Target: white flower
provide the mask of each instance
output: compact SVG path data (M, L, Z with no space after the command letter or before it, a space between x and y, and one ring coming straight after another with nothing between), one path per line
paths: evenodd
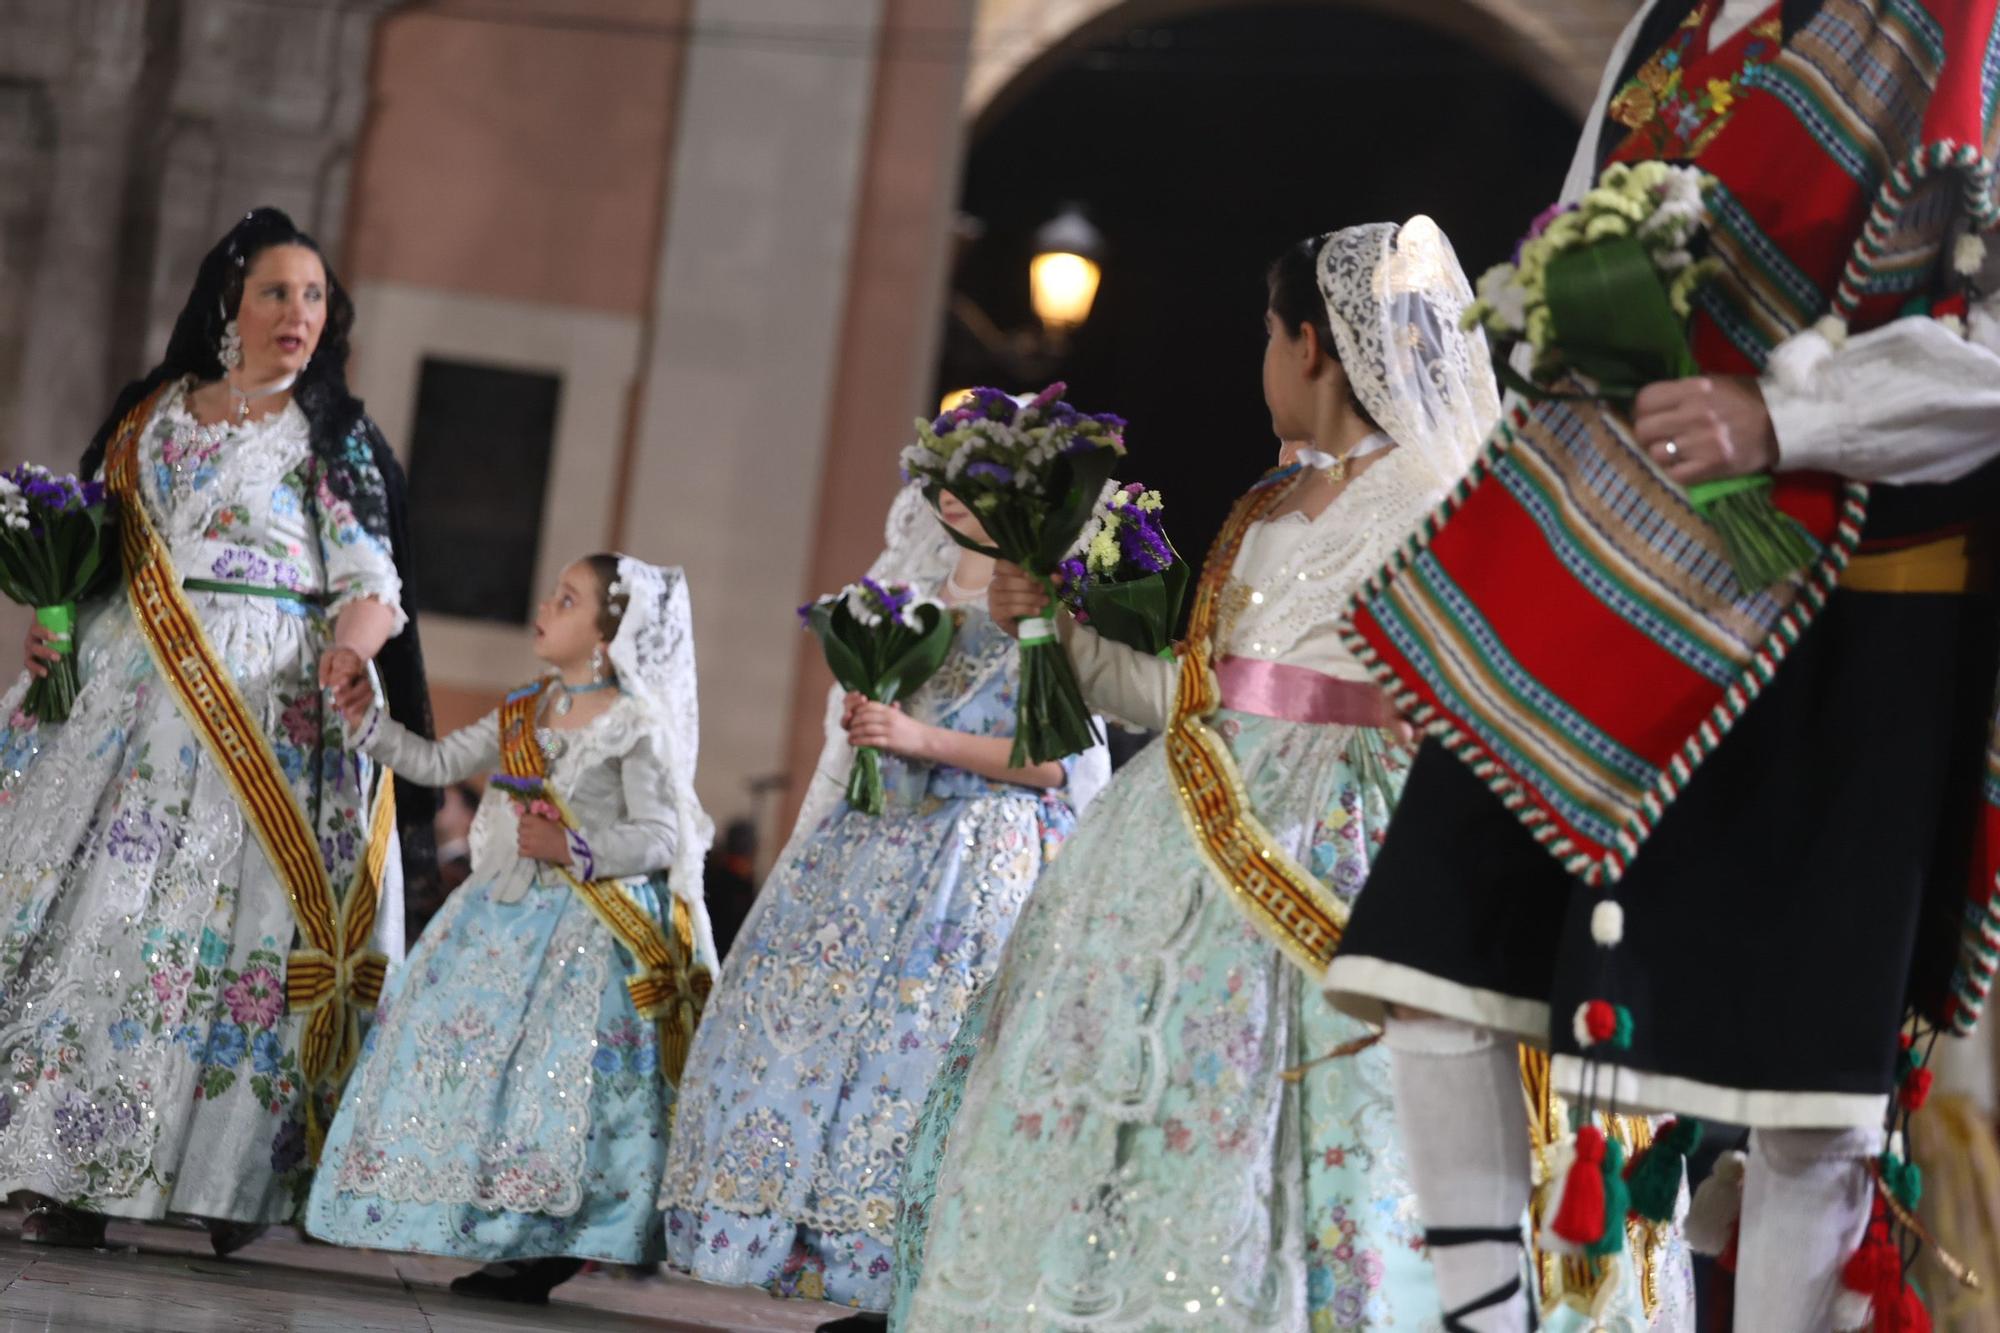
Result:
M1493 311L1493 319L1503 329L1518 332L1525 329L1530 293L1521 282L1519 272L1512 265L1500 264L1490 269L1480 278L1478 295Z
M1845 320L1836 315L1828 314L1815 323L1813 330L1821 335L1835 351L1844 347L1848 339L1849 329Z
M1977 234L1969 233L1958 238L1953 249L1953 268L1956 273L1967 276L1979 273L1986 260L1987 250L1984 240Z

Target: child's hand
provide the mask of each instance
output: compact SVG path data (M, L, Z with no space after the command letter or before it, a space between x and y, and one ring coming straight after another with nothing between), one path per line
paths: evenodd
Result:
M921 761L925 757L933 729L911 718L898 707L865 701L854 712L847 728L850 742L857 747L869 747Z
M990 614L1006 633L1018 639L1020 620L1041 617L1048 614L1050 603L1046 589L1036 580L1014 565L1000 562L988 587L988 605Z
M518 819L517 853L522 857L553 865L569 865L572 859L566 831L559 822L540 814L523 812Z
M358 651L350 647L336 646L327 651L321 659L319 674L320 684L333 692L333 702L337 710L352 723L364 717L374 702L374 691L367 675L367 662Z

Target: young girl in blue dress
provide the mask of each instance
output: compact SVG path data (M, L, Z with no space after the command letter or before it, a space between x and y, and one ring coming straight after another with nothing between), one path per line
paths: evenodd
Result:
M490 1261L452 1286L458 1292L537 1303L587 1261L650 1263L662 1257L657 1195L680 1062L716 963L699 877L712 829L691 788L698 733L688 596L682 573L615 556L593 556L569 566L535 621L535 652L553 670L480 722L433 744L377 713L352 720L362 749L406 778L437 786L495 773L471 829L471 878L447 900L393 983L366 1053L330 1131L308 1209L308 1231L334 1243Z

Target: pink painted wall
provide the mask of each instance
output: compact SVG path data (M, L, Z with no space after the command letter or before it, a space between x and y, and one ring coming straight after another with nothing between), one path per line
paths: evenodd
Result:
M386 281L634 315L645 313L657 251L689 0L490 0L443 14L414 8L386 18L378 31L369 116L357 162L348 247L350 282Z

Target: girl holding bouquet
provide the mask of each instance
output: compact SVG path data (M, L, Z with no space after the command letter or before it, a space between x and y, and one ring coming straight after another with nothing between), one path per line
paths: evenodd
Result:
M1388 1058L1363 1026L1326 1007L1315 989L1389 820L1408 761L1406 732L1335 632L1337 609L1465 469L1499 405L1484 341L1459 330L1471 294L1448 243L1429 219L1349 228L1289 249L1270 270L1264 387L1278 438L1311 443L1239 502L1203 572L1182 654L1175 662L1131 651L1060 615L1058 627L1092 707L1165 733L1122 770L1036 893L981 1004L979 1048L960 1052L934 1090L911 1153L893 1325L907 1329L1104 1330L1434 1327L1440 1312L1392 1116ZM993 614L1004 625L1049 614L1038 583L1004 569L994 580Z
M738 937L691 1056L661 1191L670 1261L707 1281L751 1285L877 1310L887 1307L891 1240L905 1144L942 1058L1044 866L1109 768L1101 745L1069 760L1010 767L1018 672L1016 646L984 609L993 560L955 545L938 519L981 542L985 534L971 513L948 495L935 510L917 485L907 485L890 509L887 548L869 573L876 586L903 584L943 602L959 625L944 663L904 705L891 707L836 693L830 700L827 749L789 843ZM874 816L846 804L852 745L881 749L887 809Z
M330 1113L383 963L403 948L397 807L374 764L340 758L340 720L323 704L322 685L357 689L371 660L412 725L426 726L428 703L415 636L402 607L403 478L392 453L344 383L353 307L312 240L276 209L260 209L241 220L204 258L159 366L124 391L87 454L81 475L106 482L116 504L125 586L82 610L74 635L79 689L66 722L39 722L24 708L26 678L0 704L0 1059L0 1190L39 1194L22 1234L38 1244L91 1245L102 1239L105 1216L208 1218L218 1251L227 1253L265 1223L291 1220L305 1197L312 1141ZM406 851L428 850L428 809L404 802ZM47 634L30 638L30 670L46 670ZM317 967L321 985L287 987Z
M716 961L700 887L710 828L691 786L698 735L689 600L682 572L597 554L568 567L536 618L534 648L552 674L511 696L498 712L440 742L427 742L365 704L349 719L363 751L413 780L436 787L496 771L471 828L472 877L448 898L401 972L331 1130L306 1215L310 1233L339 1244L488 1260L488 1266L453 1282L454 1291L537 1304L588 1260L634 1264L661 1258L656 1198L676 1083Z

